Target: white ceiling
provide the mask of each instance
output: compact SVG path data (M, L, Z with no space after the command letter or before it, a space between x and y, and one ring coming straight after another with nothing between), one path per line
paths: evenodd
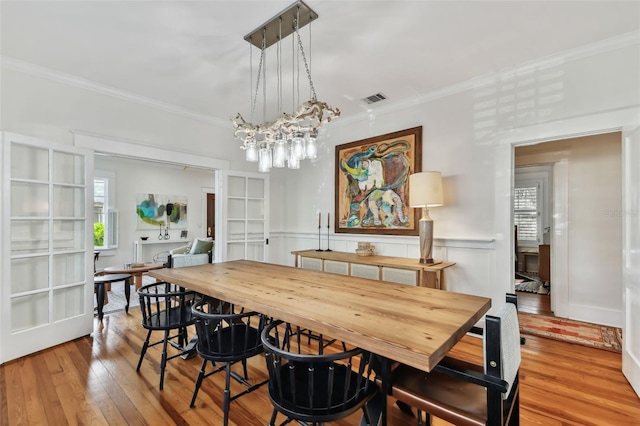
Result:
M471 79L562 53L600 41L640 30L640 1L346 1L306 0L307 4L320 15L311 26L311 48L308 47L308 26L301 30L311 62L313 80L319 99L341 109L344 117L362 112L371 107L360 99L381 91L390 99L378 105L407 101ZM4 61L29 67L33 65L90 84L165 103L212 119L226 121L237 112L250 117L250 78L249 45L243 37L292 3L292 1L4 1L0 2L1 24L1 53ZM292 110L290 66L287 59L291 52L290 37L283 41L284 87L284 111ZM267 49L270 99L275 100L276 46ZM306 76L302 74L300 102L309 95ZM275 116L277 107L269 106L266 115ZM262 120L262 109L259 105L257 121ZM254 49L254 68L258 60L258 52Z

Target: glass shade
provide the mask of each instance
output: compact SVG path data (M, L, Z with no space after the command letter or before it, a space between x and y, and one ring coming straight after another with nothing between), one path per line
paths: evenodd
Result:
M270 147L266 144L261 144L259 151L258 171L262 172L268 172L272 165L272 155Z
M254 140L253 142L249 142L245 145L246 149L245 148L246 156L246 161L251 162L257 162L258 160L258 148L257 144Z
M305 158L305 142L302 133L296 132L292 140L293 154L297 160L301 160Z
M292 145L289 149L288 166L288 168L293 169L299 169L300 167L300 161L294 154L294 150Z
M285 166L285 161L287 157L287 141L280 136L276 141L274 145L273 152L273 167L281 168Z
M316 159L317 157L317 134L314 132L310 132L312 133L307 133L305 137L306 141L306 158L311 159Z

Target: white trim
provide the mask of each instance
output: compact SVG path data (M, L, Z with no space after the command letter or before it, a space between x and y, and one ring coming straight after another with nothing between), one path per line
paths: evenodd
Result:
M75 146L90 149L98 153L102 153L154 162L161 162L167 164L172 164L181 166L186 165L206 170L227 169L230 167L230 161L219 159L200 154L193 154L180 151L154 147L133 141L105 136L95 135L79 131L72 131Z
M332 249L336 241L343 241L356 242L360 241L379 242L387 244L394 244L419 245L419 237L396 236L384 235L368 235L332 233L329 236ZM462 248L483 249L494 250L495 239L490 237L484 238L462 238L434 237L434 246L446 248ZM270 235L270 239L288 239L317 240L319 234L304 232L275 232ZM322 234L323 243L326 243L326 233Z
M545 57L511 68L504 69L499 71L445 87L438 90L416 96L402 101L392 102L334 121L331 125L341 127L361 121L373 113L380 114L406 108L463 92L476 89L493 84L497 81L515 76L529 73L539 69L549 68L559 64L578 60L610 51L640 44L640 30L627 33L599 41L554 55ZM228 128L230 123L226 120L203 114L174 105L97 83L69 74L64 73L9 57L0 55L0 63L2 67L73 86L154 108L203 122Z
M57 71L13 58L5 56L0 56L2 67L27 74L75 87L120 99L196 120L210 124L226 127L230 127L230 121L192 111L178 106L122 90L81 78L77 76Z

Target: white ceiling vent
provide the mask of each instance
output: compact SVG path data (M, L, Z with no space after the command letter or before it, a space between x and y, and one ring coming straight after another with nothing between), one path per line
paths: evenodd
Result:
M362 100L368 104L371 104L379 102L384 100L388 98L385 95L381 93L377 93L377 94L372 95L362 99Z

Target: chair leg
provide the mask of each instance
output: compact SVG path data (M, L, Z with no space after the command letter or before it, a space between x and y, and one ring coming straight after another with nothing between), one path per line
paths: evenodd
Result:
M223 409L224 417L224 426L228 426L228 419L230 400L230 390L231 368L231 363L227 361L226 368L225 388L224 393Z
M161 360L160 371L160 382L159 389L163 391L164 377L165 369L167 361L167 348L169 337L169 330L165 330L165 333L163 341L163 347Z
M142 361L149 345L149 342L152 330L149 330L146 338L141 349L141 351L139 361L137 366L136 371L139 371L141 366Z
M206 365L208 361L205 359L203 359L203 362L197 378L194 391L190 405L191 408L194 408L197 395L202 383L202 381L205 375Z
M247 363L246 359L243 359L242 361L244 377L245 380L248 380L248 376Z
M278 413L276 409L274 408L272 412L272 415L270 420L268 424L268 426L275 426L275 421Z

